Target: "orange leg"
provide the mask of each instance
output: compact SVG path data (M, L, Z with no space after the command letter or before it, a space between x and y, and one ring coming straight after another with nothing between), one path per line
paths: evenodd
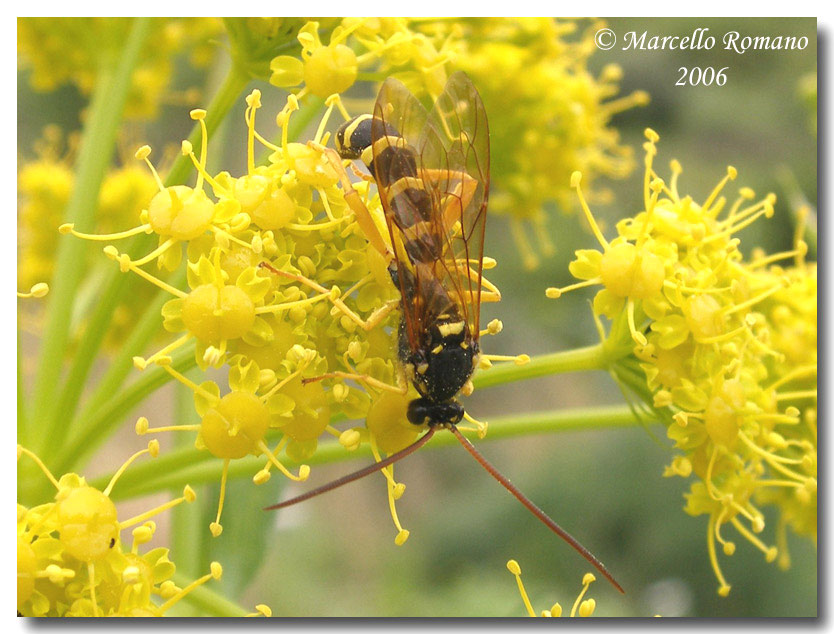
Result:
M367 208L354 188L347 174L341 158L334 149L324 147L311 141L308 145L322 153L338 175L347 204L353 212L358 224L370 244L387 259L392 258L392 253L382 237Z
M304 276L277 269L265 260L258 265L274 274L300 283L326 296L332 305L365 331L369 331L381 323L390 312L399 305L399 300L392 300L375 310L367 320L363 320L360 316L343 302L338 289L328 289L314 281Z
M405 394L408 390L408 386L405 382L402 386L396 386L385 383L366 374L353 373L340 371L336 371L313 377L303 379L301 383L306 384L329 378L336 378L349 379L357 381L379 389L400 394Z

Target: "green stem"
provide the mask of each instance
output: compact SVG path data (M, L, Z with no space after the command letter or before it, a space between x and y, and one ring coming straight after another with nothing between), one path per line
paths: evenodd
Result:
M222 461L207 452L190 448L172 451L152 461L135 465L123 475L111 496L114 500L131 498L170 489L181 489L185 484L196 485L219 481L222 469ZM490 422L489 435L483 440L491 440L535 434L635 426L640 424L627 406L614 406L554 411L498 418ZM330 463L371 456L370 448L366 446L349 453L336 441L320 447L307 463L311 465ZM230 462L229 478L250 478L263 467L264 458L251 456ZM427 448L436 448L456 444L456 439L450 434L438 434L428 443ZM110 476L105 476L92 481L92 487L106 486Z
M181 504L171 510L171 548L176 560L178 571L192 577L198 576L205 547L206 535L201 529L201 516L202 510L201 497L198 493L198 499L192 504ZM176 381L174 386L173 420L174 424L181 424L193 416L193 394L189 388ZM193 437L189 434L176 434L175 445L179 449L193 448ZM182 616L196 617L201 615L195 606L190 604L181 608Z
M89 108L89 119L82 136L75 184L65 212L65 220L74 224L82 231L92 227L97 205L98 193L113 152L118 127L131 83L132 73L149 33L150 18L136 18L117 65L103 63ZM69 337L69 325L75 294L84 272L84 245L80 240L60 240L49 300L46 324L33 393L31 424L38 427L37 437L31 438L37 448L54 433L61 433L55 418L48 420L46 416L54 402L53 393L60 377Z
M125 342L119 347L119 351L93 392L85 403L84 414L95 411L117 391L133 367L133 357L142 353L152 338L159 332L160 312L165 302L173 298L168 293L160 291L147 306ZM73 363L63 389L56 401L55 415L63 418L76 411L83 387L101 341L115 309L121 303L119 297L123 294L117 291L112 295L103 294L99 307L107 305L108 315L97 309L89 325ZM56 434L46 442L43 450L45 455L63 457L66 452L65 438ZM65 428L68 435L86 433L87 422L83 414L72 419L72 423ZM168 283L178 287L185 283L185 272L183 268ZM92 339L97 339L95 344L85 345ZM126 285L119 290L127 290Z
M243 617L248 613L244 608L211 589L209 585L216 582L210 581L194 589L181 600L199 609L206 615L219 617ZM174 583L180 587L185 587L192 582L192 578L177 572L173 577Z
M101 334L110 324L114 311L132 284L145 282L123 273L115 266L105 282L105 290L81 342L67 381L54 409L52 418L55 431L61 429L63 433L52 433L44 443L51 451L64 447L63 440L74 426L59 426L58 421L66 419L67 413L74 412L102 338ZM82 422L88 412L97 410L101 404L119 389L132 368L132 357L142 352L157 332L161 306L171 297L161 289L147 307L130 337L99 382L96 391L91 397L82 415L74 419ZM219 126L249 81L232 67L207 109L206 124L210 135ZM180 155L172 167L165 181L166 186L184 183L193 166L189 158ZM133 239L127 249L131 258L135 258L153 248L156 237L143 235ZM199 146L201 131L199 126L195 126L189 138L193 144ZM183 285L185 277L183 273L170 282L175 286ZM61 455L66 455L66 450L60 449ZM50 456L46 450L43 455Z
M115 392L112 398L93 410L86 409L82 412L83 430L69 438L54 469L58 474L83 464L101 443L108 439L110 434L121 424L125 416L155 390L173 379L163 368L154 367L145 370L141 377L125 389ZM196 364L194 357L194 344L184 346L173 354L171 366L179 372L187 371Z
M478 372L472 381L476 388L484 388L554 374L579 371L604 369L607 365L607 358L602 343L593 346L533 357L529 362L523 365L517 365L511 362L502 363L493 367L486 371Z

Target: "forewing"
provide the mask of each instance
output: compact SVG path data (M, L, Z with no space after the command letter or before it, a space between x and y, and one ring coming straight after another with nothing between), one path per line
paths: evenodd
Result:
M425 265L410 261L406 268L395 248L401 291L405 293L409 283L413 286L412 297L421 298L420 285L428 282L430 277L442 284L451 299L457 303L473 337L478 338L484 231L489 182L489 136L485 111L478 92L465 73L459 72L451 76L431 112L427 112L402 83L389 77L382 86L375 105L372 129L374 172L393 245L416 223L425 223L430 230L421 232L427 250L439 251L440 255L427 276ZM410 346L415 350L419 345L427 307L419 301L403 301L403 316ZM396 194L403 188L396 185L404 178L419 178L427 200L405 196ZM408 270L418 273L407 280Z
M397 209L393 208L392 186L403 177L418 178L419 158L417 146L428 120L428 112L401 82L389 77L381 86L375 103L371 134L373 146L373 170L391 239L399 278L399 287L403 295L403 320L411 349L418 349L423 326L425 305L410 301L408 295L419 296L418 281L413 275L413 263L402 262L397 245L410 222L408 217L418 215L420 210L401 197L396 198Z
M433 221L436 225L435 234L442 237L446 244L442 266L443 283L449 291L455 294L468 322L472 336L478 338L483 257L483 245L489 185L489 134L486 113L478 91L464 72L457 72L450 76L443 93L439 96L430 112L419 142L420 166L426 176L424 180L432 199Z

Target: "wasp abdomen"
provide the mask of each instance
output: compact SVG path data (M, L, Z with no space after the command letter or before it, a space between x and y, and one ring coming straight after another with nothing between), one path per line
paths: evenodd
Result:
M338 129L335 139L336 149L341 157L352 160L361 159L375 179L379 188L386 189L390 210L396 223L402 230L404 245L412 261L433 262L442 256L443 247L437 239L430 222L432 215L432 199L418 173L416 152L393 127L376 119L377 133L383 130L385 134L374 140L372 130L375 121L372 115L365 114L350 120Z

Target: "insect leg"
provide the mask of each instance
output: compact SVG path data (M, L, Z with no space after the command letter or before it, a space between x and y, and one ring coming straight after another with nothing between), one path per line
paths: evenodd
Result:
M457 425L458 429L466 431L473 431L482 439L486 437L488 428L488 423L486 422L479 421L470 416L466 411L463 415L468 422L472 423L472 427L468 426Z
M437 183L442 180L451 181L458 181L453 192L446 198L442 212L445 227L451 231L456 221L462 220L463 212L469 204L477 189L478 181L466 172L455 170L428 168L420 168L418 172L419 177L431 183Z
M358 168L356 166L352 161L350 167L353 174L358 178L364 181L369 182L376 182L373 176L367 173L363 172Z
M324 296L341 312L365 331L370 330L380 324L384 319L398 303L392 301L375 310L367 320L363 320L359 315L345 304L340 298L338 289L328 289L314 281L304 276L277 269L267 262L263 260L259 266L268 270L272 273L298 282L316 291Z
M481 276L481 284L480 303L500 301L501 297L500 290L484 276ZM457 269L466 273L467 277L473 281L477 281L477 270L469 266L466 266L467 260L455 260L455 265ZM464 292L465 297L459 299L473 303L477 300L467 289Z
M387 259L392 258L392 253L382 237L367 208L354 188L349 178L339 155L334 149L325 147L310 141L307 145L322 153L328 162L338 175L344 193L345 201L353 212L356 220L370 244Z
M336 371L313 377L302 379L302 383L305 384L329 378L337 378L354 380L379 389L399 394L406 394L408 390L408 385L396 386L386 383L369 375L364 374L340 371Z

